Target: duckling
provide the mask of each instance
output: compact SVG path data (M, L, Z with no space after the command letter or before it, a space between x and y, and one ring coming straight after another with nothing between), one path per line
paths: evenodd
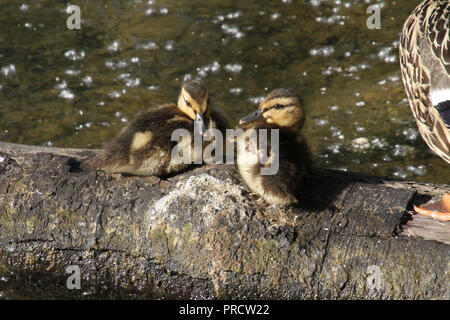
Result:
M276 89L268 94L256 111L239 120L239 126L246 131L237 140L237 164L240 175L251 191L259 195L267 202L271 204L286 205L298 203L298 194L302 186L311 174L310 168L312 163L309 149L300 132L305 118L302 99L291 89ZM261 143L265 139L261 139L263 132L259 129L267 129L267 146ZM267 169L275 165L274 171L263 174L262 169ZM250 136L257 132L259 144ZM277 132L270 129L278 129L278 142L276 138Z
M92 162L96 168L112 173L123 173L135 175L150 175L163 176L183 170L194 164L194 131L202 136L205 134L205 129L216 128L224 134L228 124L228 119L219 111L210 107L207 88L198 81L187 81L182 85L177 104L167 104L137 114L134 120L122 129L115 138L107 143L102 154ZM173 132L177 129L185 129L190 135L186 138L181 136L181 141L171 141ZM171 157L172 151L177 146L181 150L189 150L188 161L183 157ZM199 146L204 147L205 143Z
M450 37L450 4L448 0L425 0L413 11L404 24L399 47L399 53L402 77L410 107L420 133L427 145L440 157L450 164L450 49L448 44ZM441 220L450 220L450 194L446 193L440 202L414 207L416 212L425 215Z

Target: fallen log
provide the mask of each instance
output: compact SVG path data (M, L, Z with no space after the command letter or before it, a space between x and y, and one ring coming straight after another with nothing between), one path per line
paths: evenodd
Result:
M0 142L0 295L7 297L95 297L276 299L450 299L450 224L412 214L412 204L425 202L450 190L449 186L399 181L359 174L314 168L314 178L300 206L283 208L266 204L250 195L232 165L204 166L167 179L113 175L87 168L85 164L98 150L64 149L29 146ZM81 287L68 285L73 266L80 269Z

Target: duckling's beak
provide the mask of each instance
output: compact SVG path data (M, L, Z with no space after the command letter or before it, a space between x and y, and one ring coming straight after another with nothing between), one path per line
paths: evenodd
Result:
M262 120L263 120L263 110L259 109L240 119L239 122L240 125L244 125L255 121Z
M196 113L196 118L194 121L194 130L201 135L203 135L205 131L205 126L203 118L199 113Z

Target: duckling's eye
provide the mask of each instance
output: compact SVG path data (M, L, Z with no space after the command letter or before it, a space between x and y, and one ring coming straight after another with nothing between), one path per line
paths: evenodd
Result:
M185 100L186 105L189 107L191 107L191 103L187 100Z
M275 104L273 107L273 108L278 109L280 109L284 107L282 104Z

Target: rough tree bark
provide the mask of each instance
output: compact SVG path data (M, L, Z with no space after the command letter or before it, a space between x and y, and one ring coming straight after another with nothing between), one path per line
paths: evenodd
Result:
M97 150L62 149L27 146L0 142L0 293L8 297L100 297L278 299L344 298L357 299L406 299L417 298L450 299L450 293L450 224L411 214L412 203L426 201L449 190L449 186L396 181L353 173L347 173L317 168L301 206L285 208L267 205L249 194L232 164L202 167L164 180L154 177L135 177L109 174L85 168L84 162ZM81 271L81 290L70 290L65 286L68 275L65 271L69 265L78 265Z

